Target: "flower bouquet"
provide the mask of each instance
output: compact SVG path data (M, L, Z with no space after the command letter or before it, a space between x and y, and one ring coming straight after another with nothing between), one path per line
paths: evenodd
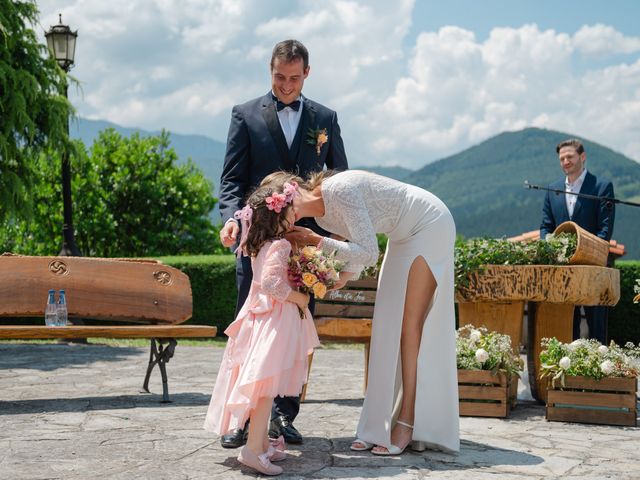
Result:
M495 332L490 332L484 327L476 327L472 325L467 325L458 329L456 333L456 351L458 375L460 415L496 417L506 417L511 407L515 406L517 390L517 380L523 367L523 360L513 351L510 336Z
M324 298L328 290L335 285L339 277L339 273L343 267L343 263L335 259L335 252L328 254L313 246L307 246L297 252L293 252L289 258L288 273L289 279L299 291L312 295L316 298ZM302 319L304 316L304 312L300 311Z
M596 340L579 339L570 343L563 343L554 338L543 340L540 356L541 366L541 378L550 379L547 395L547 420L636 426L636 401L637 379L640 369L640 345L636 346L629 342L623 348L612 342L607 347Z

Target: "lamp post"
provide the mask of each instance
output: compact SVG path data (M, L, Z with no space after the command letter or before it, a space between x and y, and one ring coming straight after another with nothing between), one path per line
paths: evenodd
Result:
M73 65L74 61L77 31L73 32L68 25L63 25L61 15L59 13L59 24L51 27L49 31L45 33L46 40L50 51L61 68L68 74ZM59 256L82 256L75 242L72 218L71 175L69 157L67 150L65 149L62 154L62 176L63 198L63 245ZM68 98L68 85L65 80L64 93L66 98ZM67 136L69 133L68 118L66 124Z

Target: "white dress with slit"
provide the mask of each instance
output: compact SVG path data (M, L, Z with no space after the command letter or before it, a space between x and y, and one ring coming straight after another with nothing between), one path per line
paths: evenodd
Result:
M320 244L325 251L336 251L338 259L348 262L344 270L359 273L364 266L375 264L378 256L376 233L386 234L389 240L379 279L372 329L367 390L357 431L357 437L368 442L387 447L391 445L390 436L399 409L402 389L400 353L400 339L408 273L413 261L420 256L427 262L437 282L436 293L424 324L418 359L416 400L413 439L425 442L429 447L446 451L459 451L458 395L455 344L454 290L454 256L455 224L449 211L441 200L425 190L368 172L349 170L325 179L321 186L326 215L316 219L319 226L348 240L344 242L326 238Z

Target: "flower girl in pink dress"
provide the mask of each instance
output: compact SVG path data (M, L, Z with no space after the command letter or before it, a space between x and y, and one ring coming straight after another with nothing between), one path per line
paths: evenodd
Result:
M292 289L288 279L288 260L292 245L282 236L294 225L295 216L290 204L297 193L297 184L285 184L282 193L266 186L259 188L249 197L246 207L235 213L242 225L242 236L237 253L251 256L254 275L248 298L235 320L225 331L228 341L216 380L204 427L218 435L223 435L235 429L244 427L246 420L250 419L247 444L241 450L238 461L266 475L279 475L283 469L272 463L286 458L284 440L270 441L267 434L272 402L276 396L298 396L306 380L308 356L319 343L316 331L308 308L309 295ZM300 310L305 314L301 319Z

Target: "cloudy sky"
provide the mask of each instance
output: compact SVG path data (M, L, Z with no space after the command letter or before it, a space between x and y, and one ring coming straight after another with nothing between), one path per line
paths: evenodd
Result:
M81 90L69 94L80 116L151 130L165 128L176 133L201 134L225 142L232 105L263 95L270 88L269 63L272 45L285 38L298 38L309 48L311 69L303 94L337 111L351 165L401 165L412 169L457 152L501 132L535 126L560 130L595 140L640 162L640 2L633 0L447 0L321 0L39 0L41 31L58 22L58 12L78 35L76 66L71 73L81 82Z

